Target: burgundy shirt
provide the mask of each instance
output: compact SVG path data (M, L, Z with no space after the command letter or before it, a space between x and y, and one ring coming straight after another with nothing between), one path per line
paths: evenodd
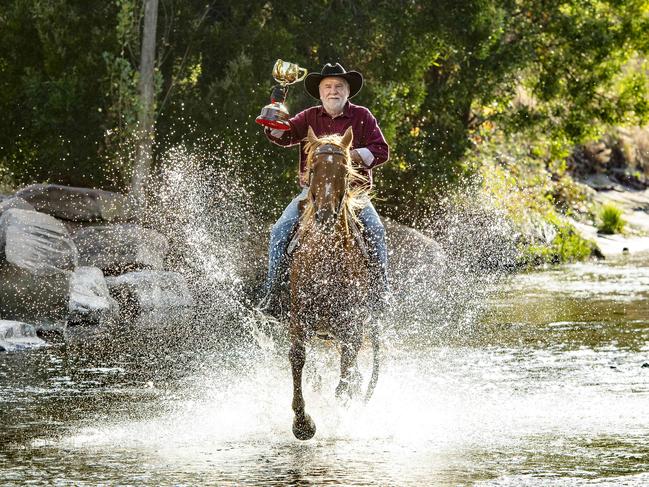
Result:
M300 143L299 174L300 186L305 187L307 183L306 178L306 156L304 149L308 128L310 125L317 137L332 134L343 135L347 128L352 127L353 135L352 149L367 148L375 158L370 163L362 165L361 169L372 184L372 168L384 163L389 159L389 148L375 118L367 108L353 104L348 101L345 106L342 114L333 119L321 106L311 107L297 114L289 120L291 129L286 131L279 137L274 137L269 129L264 130L269 141L281 146L292 146Z

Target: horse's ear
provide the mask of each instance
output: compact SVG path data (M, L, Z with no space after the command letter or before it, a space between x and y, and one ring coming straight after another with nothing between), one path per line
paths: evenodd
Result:
M311 126L308 127L307 136L307 141L309 142L313 142L317 140L317 137L314 132Z
M352 127L349 127L344 134L342 139L341 141L341 145L345 147L350 147L353 140L353 134Z

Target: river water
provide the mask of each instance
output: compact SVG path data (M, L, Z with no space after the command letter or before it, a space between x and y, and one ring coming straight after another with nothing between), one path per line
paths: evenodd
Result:
M0 485L496 485L500 486L595 485L649 485L649 259L622 258L611 262L578 264L508 277L489 298L478 321L464 333L435 337L435 327L386 338L382 370L374 397L368 405L342 404L334 400L337 352L324 342L309 347L305 389L307 408L319 427L313 440L301 443L291 433L291 379L281 331L265 333L265 325L250 318L244 323L209 322L180 334L172 331L155 335L148 332L101 335L92 340L72 339L30 352L0 355ZM360 360L365 377L369 373L370 354L363 350ZM408 329L408 322L393 324L392 330Z

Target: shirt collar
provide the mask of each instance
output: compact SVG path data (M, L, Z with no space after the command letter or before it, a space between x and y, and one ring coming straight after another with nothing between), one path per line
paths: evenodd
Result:
M351 118L351 104L348 100L344 106L342 114L335 118ZM332 118L325 110L323 106L321 104L318 108L318 115L327 117Z

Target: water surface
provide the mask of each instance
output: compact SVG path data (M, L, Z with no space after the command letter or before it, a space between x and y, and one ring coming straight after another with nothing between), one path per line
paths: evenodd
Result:
M5 485L464 485L649 485L649 258L602 263L586 263L513 276L499 286L478 322L451 337L436 333L437 316L429 327L404 322L387 324L383 368L374 397L368 405L340 403L334 399L338 355L334 347L320 342L308 351L306 402L319 428L313 441L296 441L291 434L291 381L283 334L275 329L274 341L254 319L236 323L208 322L182 332L107 335L91 340L71 340L30 352L0 355L0 484ZM369 374L370 353L364 349L360 361L365 377ZM250 328L256 330L256 340L249 339Z

